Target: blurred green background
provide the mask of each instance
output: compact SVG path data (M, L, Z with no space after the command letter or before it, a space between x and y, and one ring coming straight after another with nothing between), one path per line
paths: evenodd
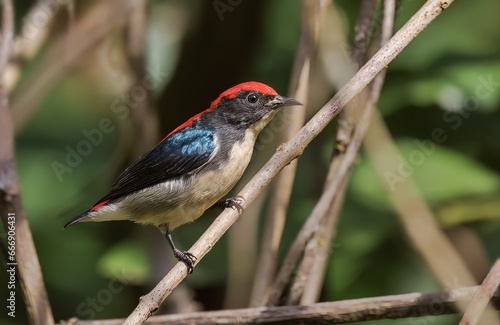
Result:
M35 89L57 65L62 65L59 76L33 105L34 110L17 134L16 152L24 205L31 227L56 321L73 317L98 319L126 317L134 308L139 297L147 293L174 263L169 247L158 231L126 222L80 224L64 230L64 224L106 194L115 178L138 154L135 150L137 136L132 112L138 101L132 87L142 85L142 79L133 80L125 53L130 35L121 27L115 27L76 62L64 67L66 48L47 65L44 59L58 39L72 38L72 30L100 1L76 1L70 9L62 5L55 8L47 26L39 24L49 31L38 52L30 57L14 61L19 78L11 90L11 107L30 98ZM403 52L389 67L379 107L405 160L418 147L415 141L431 140L433 130L441 128L446 137L414 172L413 176L420 190L449 236L480 281L500 252L500 19L500 2L493 0L455 2L413 42ZM155 77L151 103L160 130L157 140L191 116L204 109L226 88L247 80L261 80L286 95L300 30L300 2L296 0L244 0L220 14L214 1L148 1L144 55L147 74ZM415 292L433 292L441 289L422 260L409 244L398 219L377 176L362 151L352 175L332 251L321 299L327 301ZM282 256L320 195L333 147L336 123L332 123L306 150L300 160L282 247ZM181 310L175 301L195 303L197 309L223 309L228 275L228 243L225 235L178 290L186 295L171 296L166 302L165 311ZM310 100L307 110L310 118L339 88L330 80L348 78L340 67L332 67L323 59L321 46L313 62ZM340 0L332 2L336 29L325 32L322 38L330 38L339 49L349 49L360 1ZM215 218L218 211L211 211L204 217L173 232L177 245L185 249L191 246ZM71 167L55 172L66 163L68 152L80 150L86 133L99 128L104 118L111 121L110 131ZM430 317L373 322L370 324L457 324L457 316ZM398 8L396 29L400 28L425 1L402 0ZM31 1L15 1L17 34L22 34L25 15L35 3ZM279 144L274 142L254 154L253 162L258 169ZM3 311L0 315L1 324L27 323L18 291L18 315L14 322ZM248 245L258 248L259 233ZM0 283L6 283L6 272L0 272Z

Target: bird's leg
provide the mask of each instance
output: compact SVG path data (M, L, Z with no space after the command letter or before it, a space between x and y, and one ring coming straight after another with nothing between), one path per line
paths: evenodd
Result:
M245 200L242 196L237 196L229 198L222 200L215 204L223 208L231 208L237 210L240 215L243 211L243 207L242 204L243 204Z
M163 224L159 226L159 228L162 233L166 238L173 251L174 256L180 261L184 262L188 268L188 272L190 275L193 271L194 263L197 259L195 255L187 251L182 251L177 248L174 243L170 232L168 226L168 224Z

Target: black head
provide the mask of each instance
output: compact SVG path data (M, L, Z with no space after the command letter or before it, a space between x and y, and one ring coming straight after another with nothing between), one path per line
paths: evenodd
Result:
M303 105L295 99L285 97L278 95L274 89L264 84L256 82L246 82L231 88L222 93L211 105L211 111L216 115L223 118L227 123L244 128L248 128L261 121L266 125L277 110L284 106Z

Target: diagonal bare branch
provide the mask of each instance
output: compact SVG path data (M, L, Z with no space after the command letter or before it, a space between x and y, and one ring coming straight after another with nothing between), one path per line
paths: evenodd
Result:
M276 177L273 184L269 207L267 213L259 260L257 264L251 301L253 305L260 305L266 292L270 287L275 274L279 249L290 199L292 192L297 165L296 159ZM297 133L305 122L309 77L312 55L316 47L318 32L321 16L321 9L326 7L325 2L320 0L315 1L303 0L302 5L301 26L301 35L293 69L289 92L290 97L295 98L303 103L304 107L297 107L292 111L287 112L289 124L283 135L283 141L287 141Z
M499 287L500 283L500 259L497 260L484 280L482 284L477 291L475 296L473 300L469 305L466 310L459 324L460 325L473 325L478 324L489 302L497 291Z
M318 300L326 270L327 259L323 261L318 261L312 266L311 275L308 279L308 283L305 287L301 301L301 305L314 303ZM392 36L396 9L396 0L383 0L383 16L380 36L379 47L383 46ZM329 211L327 211L326 225L318 237L317 242L322 242L329 247L335 235L336 221L338 218L339 211L335 212L337 210L336 205L341 205L344 199L336 197ZM365 110L374 110L382 89L382 87L385 77L385 70L376 77L371 85L371 90L368 96L361 98L369 100L366 104ZM346 190L341 188L341 192ZM359 65L363 64L360 60ZM359 23L360 27L363 24Z
M53 324L53 318L41 270L28 221L24 214L20 194L20 187L16 171L14 149L14 130L7 97L5 81L5 69L9 59L10 47L13 35L14 17L12 0L3 0L2 29L2 39L0 45L0 212L9 247L9 251L15 254L8 257L7 264L8 270L17 275L27 309L29 319L32 324ZM15 296L15 288L10 288L9 296ZM12 281L15 287L17 285L16 281Z
M287 304L312 303L311 299L318 296L321 288L322 280L326 265L330 244L343 200L339 196L344 192L350 170L355 162L358 152L369 125L372 116L376 108L376 103L380 95L386 71L382 71L364 91L357 96L358 101L349 103L343 113L344 123L339 125L338 134L342 140L342 146L348 149L333 157L330 167L324 192L329 192L329 187L335 188L329 193L336 193L329 201L322 196L310 217L318 222L306 222L301 230L284 262L273 288L272 293L269 297L268 304L275 305L284 289L290 275L304 248L295 243L306 243L304 254L293 280ZM394 0L387 0L384 12L384 21L379 47L383 46L389 39L392 33L395 8ZM361 33L366 33L362 27L367 25L365 16L369 14L366 9L362 9L359 21L364 26L358 26L357 31ZM364 54L358 50L357 60L363 60ZM302 301L302 296L307 287L307 300ZM356 126L353 134L351 131L351 124ZM372 6L369 0L362 3ZM362 110L361 116L357 117L358 111ZM355 63L362 65L361 61ZM321 276L321 280L317 278Z
M358 72L291 140L281 146L273 156L263 167L259 172L244 188L239 194L246 200L241 207L246 208L269 183L277 173L294 159L300 156L307 145L319 134L347 103L363 90L413 39L445 9L451 4L454 0L429 0L422 7L391 39L388 43L377 52ZM147 320L159 307L164 300L172 291L187 275L186 266L182 263L177 263L172 269L158 284L152 291L143 297L136 308L127 319L124 324L140 324ZM189 251L198 257L198 264L229 228L239 217L238 212L231 209L225 209ZM326 199L330 199L334 193L328 193Z

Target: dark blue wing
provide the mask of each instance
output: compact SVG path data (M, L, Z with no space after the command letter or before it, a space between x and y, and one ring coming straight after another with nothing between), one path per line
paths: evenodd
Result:
M130 166L118 177L109 194L96 203L96 205L102 202L112 200L139 190L182 176L182 175L194 172L209 161L216 147L213 130L203 130L189 127L178 131L165 139L153 149L141 157Z

